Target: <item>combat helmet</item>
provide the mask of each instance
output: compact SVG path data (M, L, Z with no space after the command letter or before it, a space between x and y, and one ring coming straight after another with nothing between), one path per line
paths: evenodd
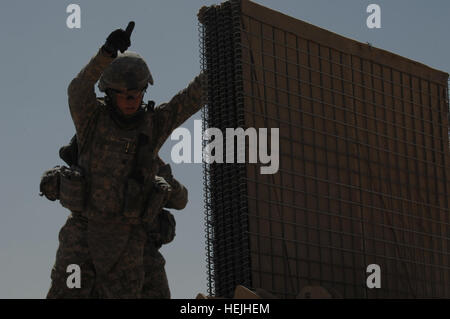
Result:
M113 60L106 68L100 78L98 86L101 92L106 92L107 89L123 90L124 89L133 90L146 88L148 84L153 85L153 78L147 65L143 58L137 53L130 51L126 51L123 53L119 53L116 59Z

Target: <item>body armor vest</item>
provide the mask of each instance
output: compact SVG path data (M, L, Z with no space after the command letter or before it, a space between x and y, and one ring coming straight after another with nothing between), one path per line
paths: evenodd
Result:
M88 130L83 138L78 140L78 164L83 170L86 177L87 187L87 195L86 206L82 214L89 219L106 222L135 224L140 222L140 216L124 215L124 211L127 191L130 186L132 193L138 192L136 198L148 198L151 191L150 185L154 178L157 169L155 160L159 150L154 148L148 132L151 124L151 111L145 112L139 126L131 129L123 129L116 124L103 101L99 99L99 107L97 111L95 122ZM141 163L140 167L136 168L137 162ZM146 205L143 201L140 205ZM143 207L139 208L141 212Z

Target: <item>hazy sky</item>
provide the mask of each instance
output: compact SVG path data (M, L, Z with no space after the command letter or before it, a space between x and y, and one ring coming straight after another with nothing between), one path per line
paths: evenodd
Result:
M157 104L167 101L199 73L199 43L196 13L201 6L220 3L215 1L185 0L113 1L109 0L85 1L41 1L2 0L0 4L0 101L1 105L0 130L1 163L0 170L0 298L44 298L50 285L50 274L58 244L58 233L69 213L57 202L51 202L38 196L40 177L45 170L63 162L58 157L59 147L68 142L75 131L68 109L66 89L70 81L104 42L109 33L117 28L125 28L130 19L136 22L130 50L139 52L146 60L152 72L155 83L147 92L145 99L153 99ZM410 58L446 72L450 71L449 13L450 0L398 0L394 1L364 0L257 0L258 3L334 32ZM173 298L194 298L198 292L207 293L202 172L202 164L172 164L174 175L189 189L189 204L182 212L174 211L177 223L177 235L174 242L162 248ZM381 29L368 29L366 25L366 7L373 2L381 6ZM68 29L66 7L72 3L81 5L81 29ZM168 140L161 153L163 159L170 162L170 149L176 143ZM200 111L182 126L193 130L193 119L200 119Z

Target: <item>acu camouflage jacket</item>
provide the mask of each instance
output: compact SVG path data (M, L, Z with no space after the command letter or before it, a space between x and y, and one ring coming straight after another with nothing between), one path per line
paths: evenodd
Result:
M203 74L198 75L187 87L175 95L168 103L164 103L145 113L144 119L137 128L128 130L122 129L114 123L103 101L95 96L95 85L106 66L114 59L104 54L100 48L98 52L71 82L68 88L68 95L70 112L75 126L78 139L78 164L84 170L88 184L87 200L85 209L81 214L91 220L95 220L100 222L133 224L141 222L140 216L123 216L123 209L127 182L135 166L138 141L144 136L146 143L139 146L140 162L140 174L144 179L142 196L148 197L150 190L146 185L153 181L160 162L158 164L158 152L169 135L187 119L202 107L202 90L201 83Z

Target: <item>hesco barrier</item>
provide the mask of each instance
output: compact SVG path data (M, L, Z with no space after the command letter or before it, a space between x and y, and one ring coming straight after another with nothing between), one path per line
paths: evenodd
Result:
M227 128L279 128L280 167L276 174L262 175L259 168L265 164L204 164L205 197L209 294L231 298L236 284L265 289L280 298L295 298L305 286L322 286L332 295L348 298L395 298L450 297L450 272L449 159L447 74L397 55L351 40L248 1L232 1L208 8L200 27L202 66L208 73L207 105L203 112L204 127ZM380 265L381 288L368 288L366 281L369 275L366 268L372 264Z

